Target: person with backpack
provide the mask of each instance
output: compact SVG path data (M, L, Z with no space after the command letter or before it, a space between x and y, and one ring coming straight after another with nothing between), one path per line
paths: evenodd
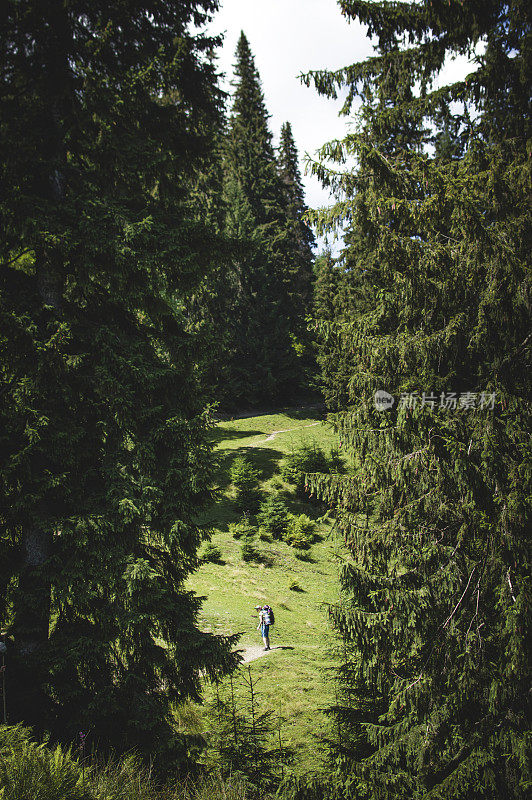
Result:
M255 607L259 614L259 624L257 630L261 630L261 634L263 639L265 652L270 650L269 631L270 626L274 624L275 620L273 611L269 605L262 606L264 607L258 606Z

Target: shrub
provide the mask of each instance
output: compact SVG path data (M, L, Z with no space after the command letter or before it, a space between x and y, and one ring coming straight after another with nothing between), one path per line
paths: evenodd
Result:
M283 538L288 526L290 515L286 504L279 496L271 495L261 504L257 518L261 527L274 538L278 539Z
M257 531L256 527L250 523L249 517L243 515L242 519L235 523L230 524L229 530L233 538L237 539L249 537L253 538Z
M304 514L294 516L293 514L290 518L285 538L288 543L301 550L308 549L314 541L314 533L316 524L311 518Z
M281 469L281 474L284 480L295 485L297 494L305 496L305 476L309 473L339 474L345 471L344 461L340 455L338 448L332 448L329 457L318 445L302 445L284 459Z
M254 546L252 541L247 540L242 543L241 548L241 556L243 561L248 562L253 561L257 561L259 557L259 553Z
M245 456L238 456L233 461L230 472L231 481L235 487L235 505L238 511L245 512L252 514L256 513L260 503L261 495L258 488L259 480L259 474L249 461Z
M329 459L329 472L333 474L341 474L345 472L345 464L343 459L337 447L333 447L335 448L331 448Z
M222 550L214 544L210 542L206 545L200 560L204 563L224 563L222 559Z
M270 543L273 541L273 537L265 528L261 527L260 529L259 527L259 539L266 542Z
M88 795L83 788L81 769L69 752L57 747L47 747L32 740L30 731L19 727L0 726L0 796L6 800L20 800L24 798L42 798L42 800L84 800Z
M302 445L287 456L282 465L281 472L283 479L290 483L295 485L296 491L300 494L304 494L305 484L305 474L314 472L329 473L330 469L329 461L326 455L322 449L315 445Z

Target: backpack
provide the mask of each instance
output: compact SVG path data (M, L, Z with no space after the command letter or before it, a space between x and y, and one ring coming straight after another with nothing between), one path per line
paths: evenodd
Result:
M269 625L275 625L275 619L273 611L270 606L265 606L263 609L263 616L264 624Z

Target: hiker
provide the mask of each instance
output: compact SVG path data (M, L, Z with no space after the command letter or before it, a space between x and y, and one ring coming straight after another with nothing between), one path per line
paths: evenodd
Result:
M269 605L262 607L257 605L254 609L258 611L259 623L257 630L261 630L263 641L265 646L264 648L265 652L270 650L269 631L270 625L274 624L273 611Z

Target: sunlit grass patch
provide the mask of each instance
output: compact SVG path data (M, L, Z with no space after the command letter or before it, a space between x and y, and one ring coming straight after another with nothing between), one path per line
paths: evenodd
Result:
M323 517L324 509L294 495L294 487L280 477L280 466L284 457L303 444L322 448L327 454L338 444L336 435L317 413L298 412L293 414L279 414L220 422L213 433L218 469L219 501L201 517L214 529L212 543L221 550L224 564L206 563L193 575L190 584L198 594L206 596L201 618L204 628L223 634L239 632L241 636L239 647L262 646L254 606L268 602L275 609L276 623L271 632L272 652L252 663L253 671L259 679L259 709L280 713L283 719L283 735L297 753L293 769L299 773L314 771L318 762L316 736L326 732L329 724L324 709L335 701L332 680L334 636L328 623L326 606L338 599L338 543L332 531L332 520ZM306 514L317 522L317 540L308 551L308 559L300 559L301 553L283 541L254 538L254 546L268 559L268 563L244 562L241 553L242 539L233 537L229 526L239 520L228 475L233 459L243 453L260 473L260 489L264 495L276 494L283 497L292 514ZM244 690L236 677L235 684L236 702L245 702ZM212 698L213 687L206 687L206 700ZM276 431L283 431L267 442L266 438ZM295 591L289 587L298 584L303 591ZM208 728L208 720L203 709L204 725Z

